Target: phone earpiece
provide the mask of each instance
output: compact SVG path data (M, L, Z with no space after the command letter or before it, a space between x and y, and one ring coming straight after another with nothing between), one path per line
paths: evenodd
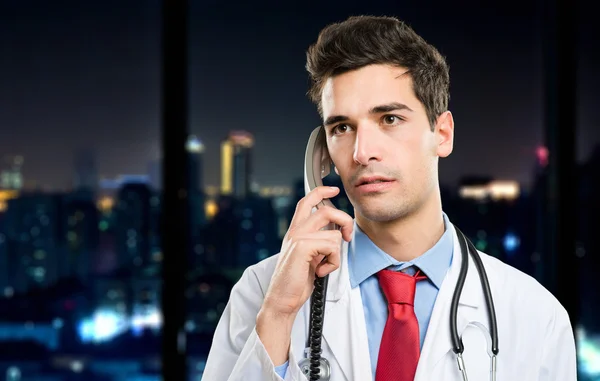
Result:
M316 277L314 283L314 289L311 296L310 309L309 337L306 344L305 358L299 363L303 372L312 381L318 380L327 381L330 377L330 365L321 355L322 330L324 318L328 274L323 277ZM308 193L318 186L323 185L323 180L331 171L332 162L326 147L325 135L322 127L317 127L310 135L305 155L304 172L304 182L305 192ZM325 230L340 229L334 222L326 225ZM323 199L320 204L334 207L330 199Z

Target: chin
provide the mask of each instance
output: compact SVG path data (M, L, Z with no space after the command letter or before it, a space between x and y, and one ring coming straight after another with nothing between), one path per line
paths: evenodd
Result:
M410 213L410 210L405 205L393 204L389 202L385 204L375 205L368 201L356 207L356 212L361 215L364 219L375 222L390 222L402 218Z

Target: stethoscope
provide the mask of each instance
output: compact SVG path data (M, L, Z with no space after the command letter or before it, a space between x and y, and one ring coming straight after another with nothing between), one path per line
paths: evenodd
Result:
M488 354L491 360L490 381L496 381L498 346L498 337L496 317L491 291L486 272L478 252L473 243L454 225L458 236L462 255L462 261L458 279L451 303L450 318L450 326L453 351L457 356L457 362L463 381L468 381L466 369L463 357L464 347L462 340L458 333L457 324L457 315L460 296L467 276L469 255L472 257L478 272L484 294L491 332L489 334L484 326L478 323L470 323L483 331L488 341ZM331 368L329 362L321 356L321 342L325 302L325 291L327 287L327 277L315 279L315 289L311 298L309 332L305 352L305 356L298 365L309 381L329 381L331 373Z

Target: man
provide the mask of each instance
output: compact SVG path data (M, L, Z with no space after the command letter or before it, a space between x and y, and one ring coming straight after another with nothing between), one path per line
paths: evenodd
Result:
M310 94L322 117L329 153L355 211L355 219L334 208L322 207L313 213L313 208L323 199L334 197L340 189L318 187L299 202L279 254L249 267L235 287L215 333L203 380L307 380L297 363L304 358L309 326L310 297L315 277L329 275L321 354L331 364L331 381L462 380L451 338L450 306L462 260L457 232L442 209L438 178L438 160L452 154L455 122L449 110L449 71L443 57L404 23L392 17L355 17L325 28L307 52L307 67L313 83ZM497 380L533 380L576 381L575 345L568 314L555 298L532 278L481 252L495 306L500 350L497 359ZM471 259L458 307L456 327L464 345L464 361L469 380L490 380L490 325L481 282ZM332 221L340 226L340 231L320 230Z

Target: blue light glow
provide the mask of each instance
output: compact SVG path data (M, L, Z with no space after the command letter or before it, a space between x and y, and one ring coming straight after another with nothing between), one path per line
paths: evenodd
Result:
M85 319L79 323L78 332L80 337L83 342L91 342L98 343L108 341L127 330L128 326L128 323L125 317L113 311L107 310L96 311L93 317Z
M600 338L593 338L588 336L583 328L579 327L577 330L577 342L578 340L577 356L580 362L581 370L586 376L593 377L600 377Z
M514 234L515 233L513 233L508 232L504 238L504 242L503 242L506 252L511 253L512 253L517 250L520 245L520 241L519 237Z
M89 343L99 343L109 341L121 334L130 331L135 336L140 336L146 328L156 331L160 329L162 325L162 316L155 306L147 309L143 312L133 314L133 316L129 316L111 309L105 309L96 311L93 316L82 320L78 326L78 331L80 339L84 342Z

